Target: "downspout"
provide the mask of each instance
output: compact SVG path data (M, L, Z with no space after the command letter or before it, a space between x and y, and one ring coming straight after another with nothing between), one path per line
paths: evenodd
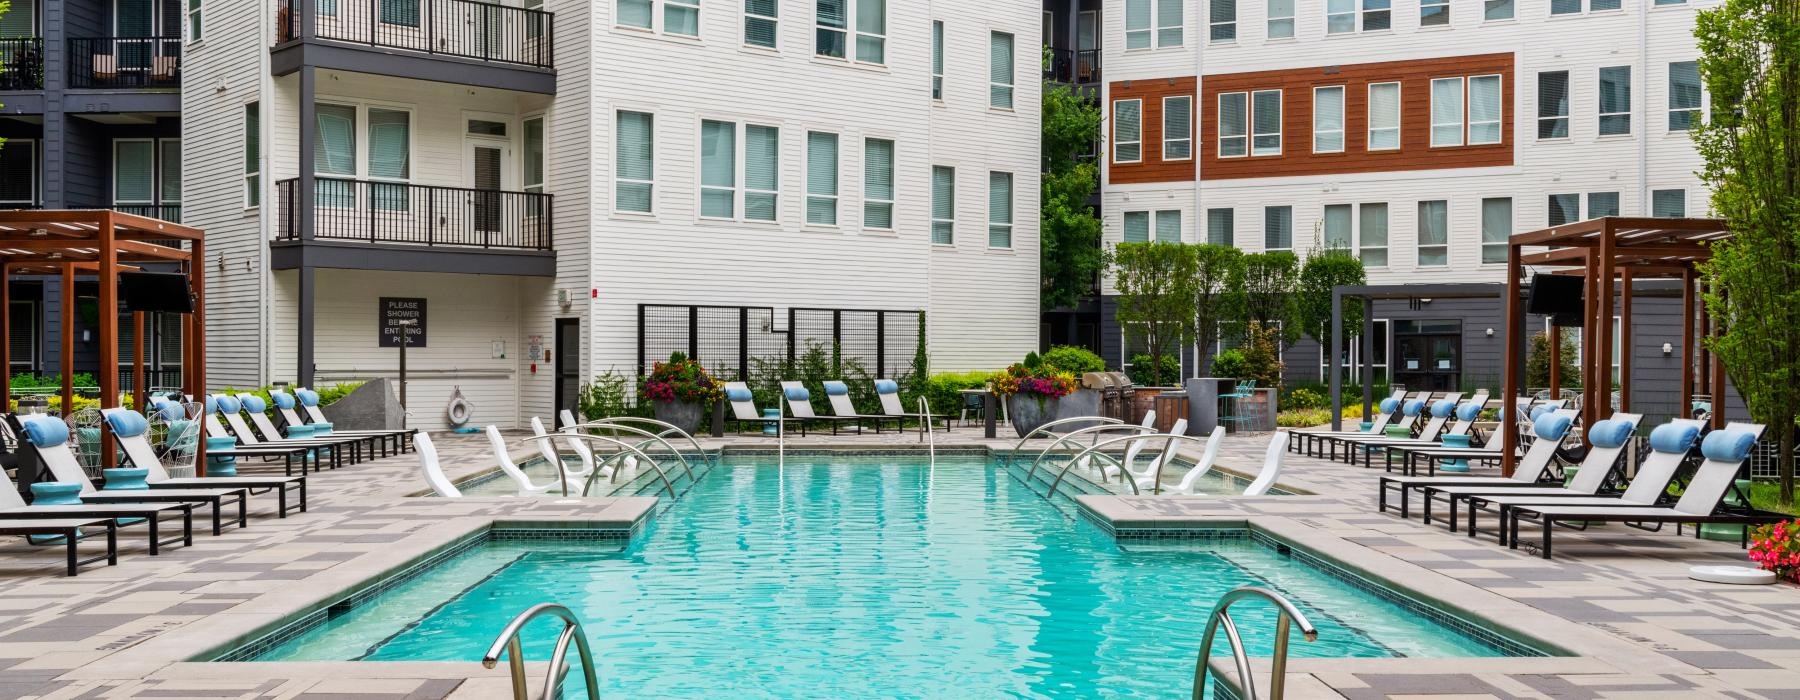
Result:
M258 123L259 157L258 197L259 213L256 219L256 233L260 255L258 278L259 300L272 299L272 271L269 266L271 253L270 244L273 220L269 212L279 212L279 204L269 198L272 170L270 166L272 150L269 136L274 118L273 79L270 72L270 53L264 46L274 34L272 13L258 11L259 40L257 82L255 90L259 111ZM273 306L259 303L258 329L261 376L267 382L273 378L274 347L272 314ZM206 389L203 381L199 388Z

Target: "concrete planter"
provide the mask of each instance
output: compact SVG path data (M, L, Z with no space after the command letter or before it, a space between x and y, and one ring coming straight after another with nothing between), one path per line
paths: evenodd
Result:
M1021 438L1047 423L1068 418L1099 417L1101 398L1099 392L1091 389L1079 389L1069 395L1056 399L1046 398L1040 399L1035 395L1014 395L1007 398L1007 414L1016 432ZM1072 423L1057 427L1058 433L1087 426L1080 423Z
M653 403L655 419L674 425L691 434L697 433L705 413L704 406L696 402L674 401L658 401Z

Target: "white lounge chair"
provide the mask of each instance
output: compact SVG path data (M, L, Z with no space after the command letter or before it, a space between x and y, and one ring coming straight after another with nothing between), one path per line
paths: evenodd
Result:
M808 421L823 421L830 424L834 435L838 433L839 426L848 421L860 431L860 426L854 425L862 419L855 416L825 415L817 413L810 402L811 396L810 391L800 381L781 381L780 387L786 399L786 403L791 416L801 429L801 434L805 434Z
M569 467L557 450L551 435L545 428L540 418L533 416L529 421L540 455L550 464L563 464L563 474L576 479L585 479L593 472L595 465L591 450L584 441L578 438L567 438L563 441L574 449L580 465L577 469Z
M1615 413L1612 418L1598 421L1586 430L1586 439L1592 445L1575 474L1566 487L1520 487L1507 484L1497 485L1447 485L1422 487L1422 520L1427 523L1432 521L1433 502L1441 498L1451 503L1453 514L1448 526L1451 531L1458 529L1454 514L1456 501L1471 496L1495 494L1511 494L1515 492L1579 495L1591 496L1597 494L1617 468L1626 450L1628 440L1633 436L1642 418L1641 414Z
M101 412L109 425L121 449L132 466L147 470L146 482L151 489L224 488L265 489L276 492L278 501L278 517L285 518L289 510L288 496L290 489L297 493L297 508L304 513L306 509L306 476L248 476L171 478L161 462L147 436L148 423L141 415L123 408L103 408ZM189 423L186 430L197 432L199 424ZM174 440L182 440L184 436L175 436Z
M1265 495L1273 487L1281 472L1284 458L1291 436L1289 431L1276 430L1265 452L1265 459L1261 470L1244 492L1244 495L1253 496Z
M0 470L0 518L12 521L23 520L69 521L84 522L94 519L109 520L116 528L144 523L147 527L149 554L154 555L160 553L160 545L177 543L192 545L192 503L150 504L112 503L86 503L75 505L28 505L4 470ZM174 515L182 516L183 523L182 534L165 541L159 537L160 519ZM64 532L27 532L14 534L64 536ZM52 437L41 435L37 439L47 443L55 441ZM55 431L51 426L40 426L39 431ZM67 429L65 424L62 428L62 439L66 441Z
M238 505L237 525L243 528L247 522L247 489L238 488L198 489L99 489L92 483L69 447L67 427L60 418L38 415L26 417L27 438L31 440L40 460L56 481L79 484L82 503L182 503L211 505L213 532L216 536L223 531L222 508L225 503L234 502Z
M1211 470L1216 462L1226 431L1225 426L1216 426L1209 436L1206 445L1198 462L1184 474L1176 486L1162 491L1166 495L1193 495L1201 493L1198 489L1198 484Z
M928 416L908 411L901 401L899 395L898 383L890 379L875 379L874 385L881 407L883 416L890 418L927 420ZM929 420L943 420L944 431L950 431L949 415L937 415L934 410L927 404L927 410L932 412ZM935 425L925 427L936 429Z
M1409 517L1410 513L1408 497L1411 490L1431 486L1478 486L1527 487L1537 485L1549 471L1557 448L1565 438L1577 412L1565 409L1544 414L1533 423L1533 431L1537 437L1516 465L1513 476L1381 476L1378 482L1378 508L1384 513L1388 506L1387 495L1390 490L1397 490L1400 497L1399 510L1402 517Z
M422 475L428 485L437 496L449 498L460 498L464 495L443 472L435 447L427 433L420 431L413 436L414 447L420 461Z
M554 489L560 489L566 484L571 495L579 493L584 486L580 481L571 479L556 479L540 485L533 482L511 457L505 439L496 426L488 425L486 431L497 462L503 473L511 479L517 487L517 495L523 497L550 492Z

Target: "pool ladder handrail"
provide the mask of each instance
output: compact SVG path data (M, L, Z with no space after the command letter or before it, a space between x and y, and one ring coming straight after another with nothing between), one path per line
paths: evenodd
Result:
M587 700L598 700L599 696L595 664L579 619L567 608L557 603L540 603L522 612L510 621L487 651L482 661L484 668L494 669L503 651L508 657L514 700L532 700L528 693L522 643L519 636L526 624L539 617L547 615L556 617L564 621L564 629L559 635L548 667L543 691L537 700L555 700L562 697L561 677L566 671L566 654L571 637L576 644L586 682L585 687Z
M1224 594L1216 604L1209 617L1198 654L1192 696L1193 700L1202 700L1209 667L1209 653L1216 633L1222 625L1226 633L1239 678L1240 696L1249 700L1263 700L1258 695L1248 656L1229 611L1231 605L1245 598L1263 598L1275 605L1279 611L1272 655L1272 667L1269 700L1282 700L1285 692L1285 676L1291 623L1298 626L1307 642L1317 641L1317 630L1297 607L1282 595L1268 588L1253 586L1241 586Z
M923 438L928 444L928 453L931 463L935 464L935 431L932 425L933 416L931 414L928 399L921 395L917 399L920 414L924 420Z

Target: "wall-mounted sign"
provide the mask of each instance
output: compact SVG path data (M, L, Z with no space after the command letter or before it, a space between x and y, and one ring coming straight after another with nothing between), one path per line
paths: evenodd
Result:
M427 346L426 299L381 297L379 301L378 318L379 347L399 347L402 331L408 339L406 345L410 348L419 348Z
M528 335L527 346L527 357L531 362L536 362L540 356L544 355L543 346L543 339L541 334Z

